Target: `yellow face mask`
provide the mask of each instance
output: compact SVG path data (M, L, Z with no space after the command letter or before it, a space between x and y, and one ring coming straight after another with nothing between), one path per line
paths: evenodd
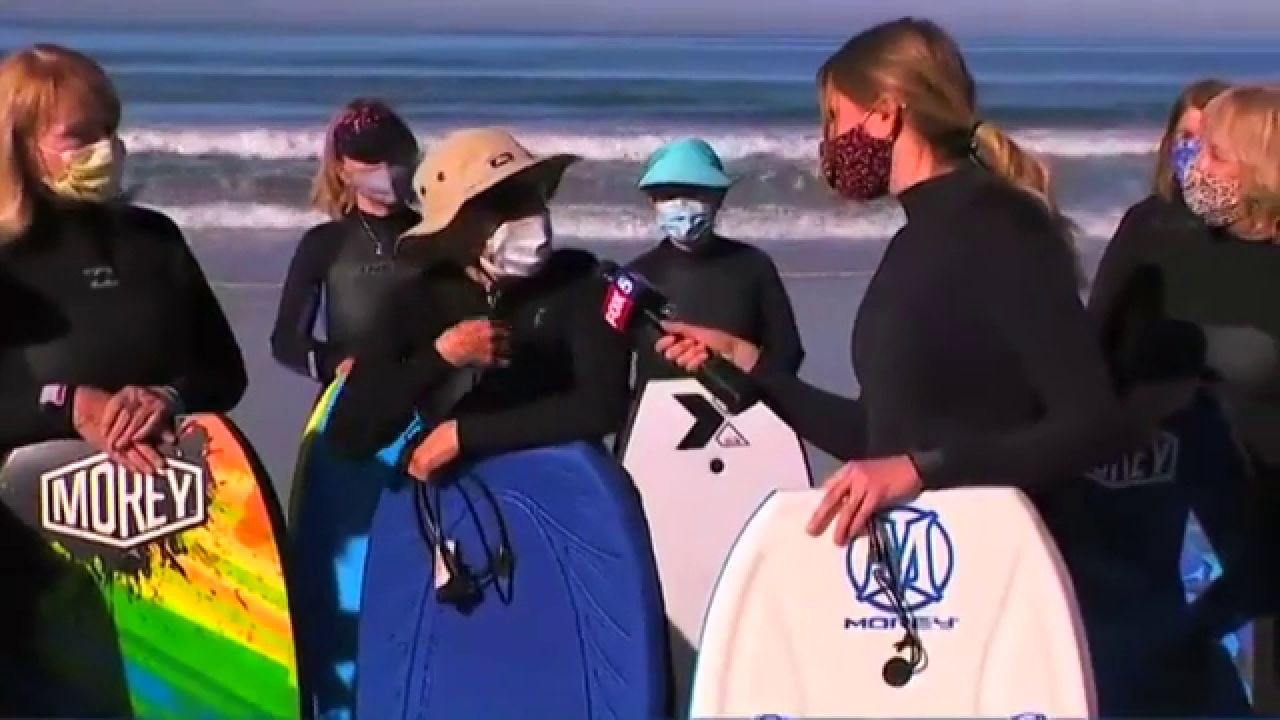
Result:
M116 135L63 154L64 170L58 178L46 181L49 188L59 195L83 201L102 202L113 198L120 193L126 151L122 141Z

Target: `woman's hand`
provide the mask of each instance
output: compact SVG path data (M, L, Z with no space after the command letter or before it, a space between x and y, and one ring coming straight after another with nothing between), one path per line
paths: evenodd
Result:
M655 350L675 365L690 373L696 372L707 360L712 352L720 354L745 372L750 372L759 360L760 349L752 343L725 332L705 327L673 321L663 321L663 328L667 333L655 344Z
M456 459L459 452L459 445L456 421L452 420L440 424L431 431L413 451L408 466L408 474L420 481L427 481L431 474Z
M76 389L73 404L73 427L89 443L107 453L110 458L133 472L148 474L159 473L165 468L165 460L153 444L158 440L171 443L175 438L171 402L162 393L145 387L127 386L113 395L97 388L83 386Z
M836 471L823 485L825 492L823 499L811 517L807 529L810 536L819 537L838 517L833 538L837 546L846 545L867 526L873 513L887 506L899 503L917 495L921 488L921 480L914 464L907 455L849 462Z
M448 362L456 367L473 366L489 366L506 359L510 353L509 331L504 325L485 318L478 318L463 321L443 332L436 340L436 351Z

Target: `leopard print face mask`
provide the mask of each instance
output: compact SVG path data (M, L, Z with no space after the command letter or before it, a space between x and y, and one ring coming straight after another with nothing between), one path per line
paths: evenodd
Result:
M1240 187L1238 182L1224 179L1204 172L1193 164L1186 174L1186 180L1183 190L1183 197L1187 207L1207 224L1213 227L1226 227L1240 219Z

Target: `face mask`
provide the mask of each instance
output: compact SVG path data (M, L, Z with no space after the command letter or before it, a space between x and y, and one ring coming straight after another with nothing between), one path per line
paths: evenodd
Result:
M552 234L549 211L540 214L505 223L498 227L488 242L484 259L488 270L496 277L528 277L538 270L550 255Z
M714 210L706 203L692 198L677 198L656 203L657 224L664 235L680 248L688 250L711 235L715 215Z
M1183 189L1183 199L1189 209L1211 227L1227 227L1239 219L1240 190L1239 183L1222 179L1202 171L1193 164L1187 172L1185 185Z
M855 201L869 201L888 194L889 186L893 141L870 136L860 124L842 135L822 141L819 149L822 174L832 189L847 199Z
M385 205L394 205L400 202L401 195L398 189L398 175L404 172L399 168L392 168L385 165L381 165L372 169L352 175L352 184L356 192L375 202Z
M60 196L84 201L102 202L117 196L121 189L124 159L126 154L122 141L117 137L111 137L62 154L64 168L60 177L46 182L49 188Z
M1176 142L1171 151L1171 166L1176 181L1179 186L1185 186L1188 170L1194 162L1200 148L1200 142L1195 138L1185 138Z

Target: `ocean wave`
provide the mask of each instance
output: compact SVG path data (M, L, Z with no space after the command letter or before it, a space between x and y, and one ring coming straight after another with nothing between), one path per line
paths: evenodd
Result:
M755 155L771 155L790 160L813 161L819 139L815 130L781 128L756 130L639 129L620 129L609 132L516 131L533 152L571 152L593 160L641 161L664 142L683 135L698 134L710 141L726 159L738 159ZM155 127L126 130L123 137L131 152L189 156L220 155L273 160L317 158L324 134L320 128L207 128ZM1123 126L1091 129L1042 127L1013 128L1012 135L1030 150L1052 157L1084 158L1150 155L1159 137L1156 127ZM421 137L423 147L429 147L440 139L438 134L428 134Z
M747 209L728 207L719 219L718 230L727 236L754 241L794 241L835 239L858 240L884 240L901 228L903 217L897 206L881 205L835 212L811 212L785 206L759 206ZM325 217L316 212L292 206L254 203L212 203L196 205L158 207L187 230L230 229L255 230L300 230L324 221ZM657 238L651 214L638 207L602 205L561 205L554 208L553 223L557 237L594 241L625 241L648 242ZM1110 238L1123 212L1122 208L1072 213L1083 237Z

